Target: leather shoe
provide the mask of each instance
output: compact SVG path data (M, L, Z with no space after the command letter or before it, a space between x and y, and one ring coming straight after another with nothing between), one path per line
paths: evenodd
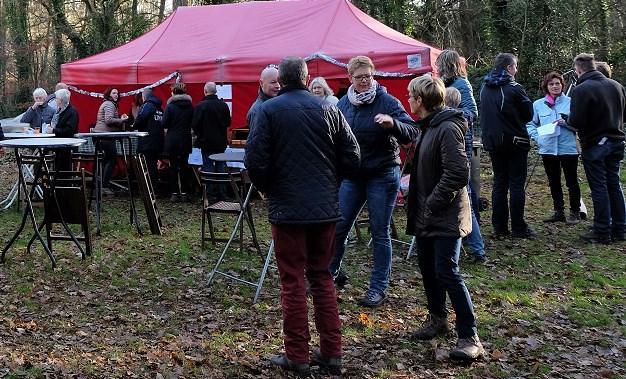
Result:
M481 357L486 353L477 335L475 335L469 338L458 339L456 348L450 352L450 358L454 360L469 361L477 359Z
M309 363L297 363L292 361L284 354L280 354L270 358L271 364L281 367L282 369L296 373L299 377L306 377L310 376L310 367Z
M319 349L313 349L313 357L311 361L311 366L320 366L320 371L324 371L332 375L341 375L342 363L342 357L329 358L324 356Z
M601 234L592 230L579 236L585 241L589 243L598 243L608 245L612 243L611 236L608 234Z

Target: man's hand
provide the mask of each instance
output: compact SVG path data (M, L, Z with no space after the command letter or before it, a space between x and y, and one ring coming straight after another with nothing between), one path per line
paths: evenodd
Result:
M43 102L36 101L32 106L32 109L35 110L35 109L43 104Z
M379 124L385 129L389 129L394 127L394 122L391 116L390 116L386 114L378 114L374 117L374 121Z

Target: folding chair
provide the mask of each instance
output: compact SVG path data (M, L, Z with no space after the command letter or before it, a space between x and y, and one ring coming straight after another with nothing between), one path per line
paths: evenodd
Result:
M246 188L243 171L223 173L213 173L200 171L200 180L202 184L203 198L202 216L201 239L202 250L204 248L205 242L210 241L215 246L217 242L235 242L228 238L221 236L217 236L214 229L212 215L217 214L227 214L237 217L241 215L245 218L252 235L254 245L260 253L261 250L257 238L253 219L248 202L244 201L246 197ZM220 200L214 202L210 201L209 190L211 186L229 186L230 186L235 197L234 201L228 201ZM240 251L243 252L243 222L234 227L238 228L239 236L238 241L240 245ZM208 222L209 237L206 236L206 229Z
M207 286L210 286L216 275L221 275L235 281L249 285L256 289L253 304L257 301L266 275L273 252L274 244L272 240L267 254L263 255L257 239L249 203L254 186L249 185L246 192L246 184L245 171L241 171L225 173L209 173L200 171L201 179L203 186L203 206L202 239L203 245L206 240L210 240L214 243L225 239L218 239L214 234L211 213L220 213L237 215L237 220L229 237L209 276ZM252 235L254 245L263 264L258 281L255 282L238 277L232 270L225 271L219 270L237 233L239 233L240 251L243 251L243 221L245 217ZM235 195L235 202L219 201L211 204L208 199L208 185L223 185L229 182ZM205 224L205 219L209 226L211 237L206 239Z

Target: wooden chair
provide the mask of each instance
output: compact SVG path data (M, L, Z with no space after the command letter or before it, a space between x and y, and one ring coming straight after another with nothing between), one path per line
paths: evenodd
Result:
M51 174L50 181L44 183L44 198L45 214L44 221L48 246L52 251L52 241L74 241L81 251L82 258L91 255L92 249L92 245L89 222L86 187L86 178L85 169L78 171L61 171ZM67 225L74 224L81 225L82 236L75 236L68 233L64 234L53 234L52 231L53 224L58 224L63 222ZM79 244L78 241L84 242L84 251ZM52 192L52 180L54 184L55 195Z
M205 242L210 241L214 246L218 242L236 242L223 236L217 236L214 230L212 216L216 214L231 215L236 218L243 216L250 230L252 236L253 242L260 254L261 250L258 242L254 225L254 221L250 209L249 204L243 204L246 197L246 183L243 171L230 172L224 173L212 173L200 171L200 180L202 184L203 197L202 216L201 239L202 248L204 249ZM234 201L228 201L222 200L212 201L209 194L210 186L230 186L234 196ZM238 227L239 237L240 251L243 251L243 222L239 222ZM207 223L208 223L209 237L206 232Z

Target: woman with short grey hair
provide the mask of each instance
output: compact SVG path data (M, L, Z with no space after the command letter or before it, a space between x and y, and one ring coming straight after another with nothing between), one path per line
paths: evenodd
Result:
M327 101L334 105L338 104L338 98L334 96L334 92L329 86L326 81L323 77L317 77L310 81L309 89L313 95L324 98Z

